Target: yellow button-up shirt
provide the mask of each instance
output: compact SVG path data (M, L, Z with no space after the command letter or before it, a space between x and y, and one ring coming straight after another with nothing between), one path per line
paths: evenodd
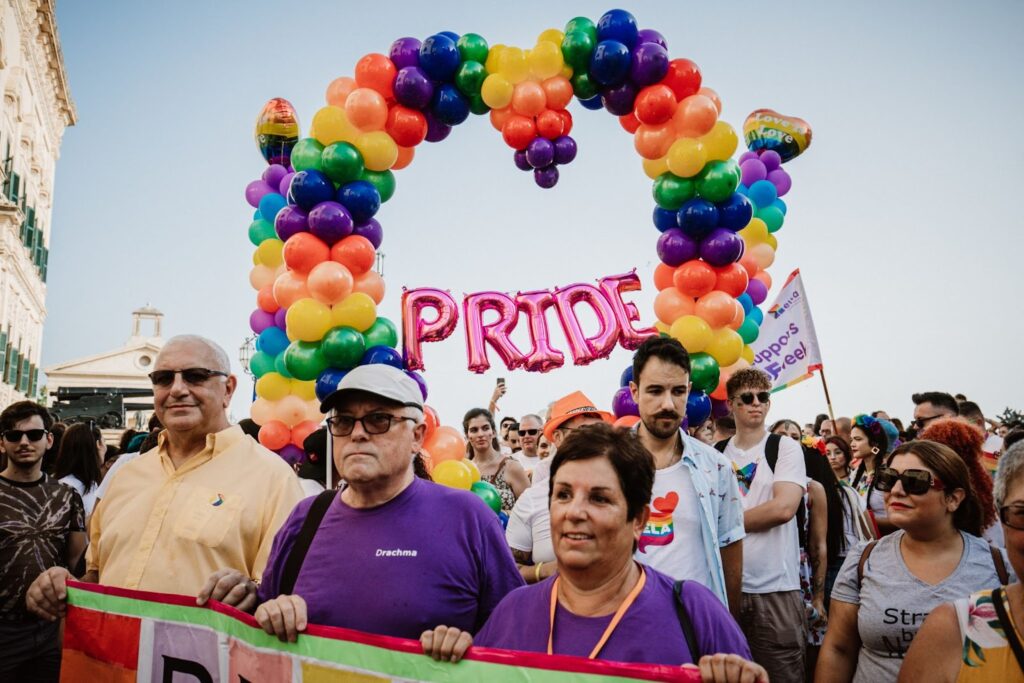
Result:
M165 434L161 434L158 446L120 468L106 493L95 509L90 524L90 543L87 554L87 570L98 571L100 584L143 590L191 595L197 594L212 572L222 568L238 569L257 581L262 575L275 534L303 495L295 473L282 459L250 438L236 425L217 433L208 435L205 448L175 469L166 450Z

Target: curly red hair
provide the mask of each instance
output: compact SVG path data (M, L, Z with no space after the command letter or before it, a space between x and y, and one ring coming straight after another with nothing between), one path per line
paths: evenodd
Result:
M992 479L982 464L984 436L980 429L959 418L952 417L935 420L919 434L919 438L944 444L956 452L967 465L972 485L983 513L983 528L989 528L996 520L996 512L994 504Z

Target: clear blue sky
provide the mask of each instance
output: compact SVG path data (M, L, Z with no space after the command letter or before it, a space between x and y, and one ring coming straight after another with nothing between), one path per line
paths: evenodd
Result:
M763 106L806 119L815 129L810 152L787 165L795 183L773 273L778 286L796 266L804 273L836 410L843 415L880 409L907 418L912 391L936 389L965 393L990 414L1020 402L1024 371L1013 350L1024 333L1015 277L1024 240L1019 202L1024 173L1018 118L1023 107L1024 5L1018 2L873 2L862 3L637 3L629 7L641 25L664 33L672 56L693 58L724 102L723 118L739 129L747 113ZM166 333L200 333L214 338L236 358L255 299L248 282L252 248L245 234L251 215L242 190L265 166L252 140L254 119L267 98L290 98L306 129L332 78L350 74L362 54L386 51L395 37L476 31L493 43L532 47L539 32L581 14L596 19L612 5L590 2L432 3L248 2L107 3L58 2L59 30L79 123L66 133L57 170L43 366L118 347L129 334L130 311L148 302L164 311ZM381 312L398 322L401 287L434 286L462 292L544 289L638 268L646 288L633 296L647 320L653 320L650 274L657 263L650 188L628 136L606 112L589 112L573 104L580 153L554 190L542 191L512 165L511 152L484 118L471 118L440 145L422 145L412 166L398 173L398 193L381 211L388 292ZM465 409L487 401L497 376L509 377L505 413L528 413L579 387L606 407L631 354L619 348L609 360L541 375L493 370L479 377L467 371L462 329L446 341L426 347L427 381L443 422L456 425ZM809 420L824 407L819 381L809 381L778 394L771 416ZM233 408L236 419L245 415L250 387L244 380Z

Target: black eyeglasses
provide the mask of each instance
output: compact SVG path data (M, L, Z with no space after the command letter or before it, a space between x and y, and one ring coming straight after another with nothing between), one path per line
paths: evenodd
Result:
M1024 530L1024 505L1018 504L1001 507L999 510L999 517L1001 522L1008 527L1020 530Z
M360 423L367 434L376 435L388 432L391 428L393 422L406 420L413 422L418 422L415 418L394 415L387 413L377 412L379 413L370 413L360 418L344 415L338 415L328 418L327 422L333 435L341 437L348 436L353 432L356 423Z
M923 429L930 421L943 417L943 415L935 415L927 417L919 418L914 419L910 424L914 426L919 430Z
M770 399L770 392L763 391L758 393L747 392L741 393L738 397L745 405L749 405L753 404L755 396L759 402L763 404L768 403Z
M944 490L944 483L927 470L917 469L909 469L899 472L892 467L880 468L875 476L875 487L882 492L888 492L892 490L898 480L901 484L905 493L912 495L925 495L930 489Z
M3 431L3 436L4 440L10 443L19 443L25 435L27 436L30 442L36 442L42 439L49 431L45 429L36 429L24 430L11 429Z
M148 375L153 385L161 387L167 387L172 385L176 375L180 373L184 382L190 385L199 385L204 383L214 376L220 376L227 377L228 373L220 371L197 367L178 370L157 370L152 372Z
M520 437L525 436L535 436L541 431L538 429L517 429L518 433Z

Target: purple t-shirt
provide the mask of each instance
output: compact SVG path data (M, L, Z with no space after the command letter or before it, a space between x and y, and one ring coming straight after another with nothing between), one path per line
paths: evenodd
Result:
M335 497L321 523L297 577L294 593L306 600L309 623L342 627L378 634L417 639L423 631L443 624L476 633L505 595L523 584L496 515L473 493L447 488L418 478L392 501L371 509L355 509ZM261 603L277 596L285 562L313 502L313 497L300 501L276 536L258 594Z
M693 662L674 605L673 579L646 566L647 582L633 605L629 608L597 657L602 660L675 666ZM547 651L551 586L555 576L544 581L515 590L503 600L474 640L474 645L543 653ZM683 583L682 598L691 621L701 654L732 653L750 659L751 655L745 637L731 615L714 593L696 581ZM574 615L559 604L556 611L553 650L555 654L588 657L614 616L585 617Z

